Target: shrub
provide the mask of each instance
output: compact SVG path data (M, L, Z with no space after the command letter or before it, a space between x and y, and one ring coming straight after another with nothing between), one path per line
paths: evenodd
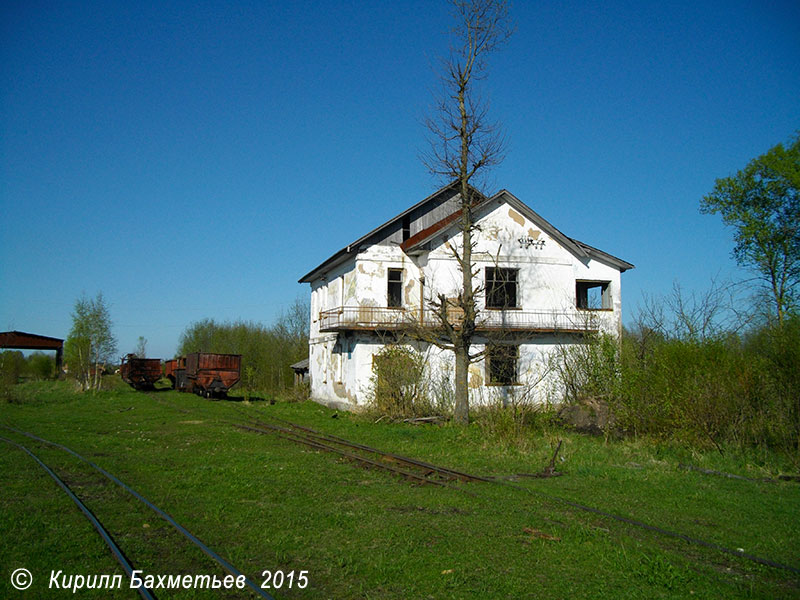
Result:
M556 415L552 405L533 402L530 396L531 389L520 388L510 402L504 397L499 397L482 406L475 407L472 412L474 420L478 425L486 438L503 446L516 449L524 452L533 449L535 437L547 431L548 427L556 422Z
M373 357L373 374L371 378L371 388L368 400L368 409L383 415L396 418L427 416L434 414L434 406L428 395L424 379L426 363L423 355L407 347L396 345L387 345Z
M589 339L585 346L561 348L556 356L563 363L554 367L566 402L575 403L598 398L607 402L618 431L634 435L645 434L716 448L722 454L726 445L741 447L758 446L782 450L796 465L800 463L800 319L793 317L780 326L763 326L743 338L735 333L721 334L703 338L687 336L682 338L626 333L618 344L613 338L598 337Z

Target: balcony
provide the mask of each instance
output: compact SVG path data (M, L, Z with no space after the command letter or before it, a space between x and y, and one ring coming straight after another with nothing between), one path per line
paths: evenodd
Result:
M498 332L502 331L540 333L589 333L598 331L600 323L597 315L584 311L565 311L549 310L529 311L514 309L507 310L485 309L479 312L476 324L477 331L488 332ZM352 306L350 307L339 307L319 313L320 332L357 331L393 331L406 330L418 327L435 328L439 325L439 320L431 310L424 311L422 321L418 309L412 309L366 306ZM458 323L460 312L452 310L447 319L452 323Z

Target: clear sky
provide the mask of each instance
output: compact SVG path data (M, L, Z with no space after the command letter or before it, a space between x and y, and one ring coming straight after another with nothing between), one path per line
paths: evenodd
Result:
M425 149L424 119L437 83L437 58L448 51L449 8L442 2L264 2L52 2L5 0L0 11L0 328L66 338L75 299L102 291L108 301L121 354L134 350L138 336L146 337L150 356L171 357L186 325L201 318L271 322L309 288L296 281L331 254L431 193L441 183L429 175L417 156ZM664 294L677 279L686 290L704 290L713 276L741 277L730 257L732 238L718 217L698 214L699 201L715 183L800 129L800 4L796 0L615 2L517 2L512 10L518 29L508 45L491 59L486 89L493 117L504 124L509 143L506 161L492 172L490 191L506 188L568 235L637 265L623 276L623 305L627 321L645 294Z

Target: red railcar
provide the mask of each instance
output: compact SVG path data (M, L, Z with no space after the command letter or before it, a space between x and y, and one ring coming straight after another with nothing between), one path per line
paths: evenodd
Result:
M193 392L208 398L215 397L225 397L227 392L240 380L241 355L235 354L222 354L197 352L189 354L184 358L184 382L181 386L180 358L176 367L177 390Z
M162 376L161 362L160 359L139 358L134 354L129 354L123 358L120 370L121 378L127 383L138 390L147 390L154 389L154 385Z
M164 366L164 375L171 383L174 390L185 391L186 384L185 371L186 357L178 357L165 361Z
M164 366L164 376L170 380L174 389L183 392L192 392L208 398L215 397L226 397L229 390L240 380L241 355L197 352L165 361ZM153 385L162 375L160 359L141 359L129 354L123 361L121 373L124 380L138 390L153 389Z

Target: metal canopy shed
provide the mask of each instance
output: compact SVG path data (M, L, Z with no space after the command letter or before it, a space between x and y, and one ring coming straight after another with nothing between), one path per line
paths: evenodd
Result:
M60 373L62 365L64 340L62 339L16 331L0 332L0 348L27 350L53 350L57 353L55 359L56 365L56 372Z
M294 384L298 385L308 380L309 366L309 359L305 359L289 366L294 371L295 377Z

